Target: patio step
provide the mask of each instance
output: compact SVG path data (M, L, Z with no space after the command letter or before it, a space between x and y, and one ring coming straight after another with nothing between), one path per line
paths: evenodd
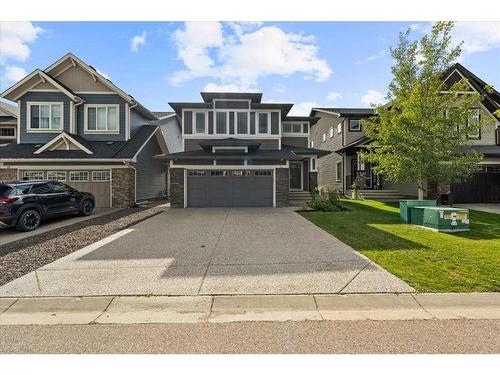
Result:
M289 205L292 206L302 206L308 201L310 201L310 192L306 191L290 191L289 194Z

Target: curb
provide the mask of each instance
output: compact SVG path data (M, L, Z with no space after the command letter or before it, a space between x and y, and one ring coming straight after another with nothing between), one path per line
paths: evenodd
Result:
M263 295L229 296L133 296L77 297L0 298L0 325L98 324L194 323L221 323L251 321L298 321L313 320L318 321L409 320L490 319L500 319L500 293L471 293L465 294L439 293L437 294L372 294L320 295Z

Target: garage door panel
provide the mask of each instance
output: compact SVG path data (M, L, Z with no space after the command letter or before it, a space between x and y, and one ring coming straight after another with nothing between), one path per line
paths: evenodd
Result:
M92 193L95 197L96 203L96 207L111 207L110 200L110 182L65 182L70 186L80 191Z
M496 203L500 202L500 174L494 166L494 171L478 173L474 174L463 182L457 183L451 185L451 191L455 203Z
M211 175L210 171L205 171L205 176L188 176L188 184L187 188L188 196L188 206L193 207L250 207L273 206L273 179L272 174L269 176L255 176L252 170L249 175L238 176L232 171L227 171L222 175Z

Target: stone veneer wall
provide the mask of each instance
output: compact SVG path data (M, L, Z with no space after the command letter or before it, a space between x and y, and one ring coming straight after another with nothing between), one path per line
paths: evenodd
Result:
M16 169L0 169L0 181L4 181L17 180L18 178L18 170Z
M184 168L170 168L170 199L171 207L180 207L180 208L184 207Z
M276 168L276 207L284 207L289 206L289 168Z
M135 171L130 168L121 168L117 169L112 169L112 207L127 207L131 206L135 204Z

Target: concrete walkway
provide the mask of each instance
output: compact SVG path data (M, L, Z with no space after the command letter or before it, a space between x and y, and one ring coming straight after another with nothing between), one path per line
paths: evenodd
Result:
M40 227L33 231L29 232L22 232L18 231L14 228L8 228L0 229L0 246L37 235L84 221L97 218L120 210L116 208L98 208L89 216L70 216L60 217L48 220L42 223Z
M490 203L472 203L468 204L456 204L453 206L463 208L468 208L472 210L474 210L492 213L500 214L500 204Z
M500 319L500 293L472 293L468 294L415 294L339 295L210 296L174 297L161 296L151 297L70 297L48 298L0 298L0 325L67 324L96 324L175 323L218 323L252 321L358 320L494 319Z
M313 224L289 208L275 209L270 208L222 209L171 209L71 254L7 284L0 287L0 297L47 296L178 295L226 295L368 293L413 293L413 288L333 236Z

